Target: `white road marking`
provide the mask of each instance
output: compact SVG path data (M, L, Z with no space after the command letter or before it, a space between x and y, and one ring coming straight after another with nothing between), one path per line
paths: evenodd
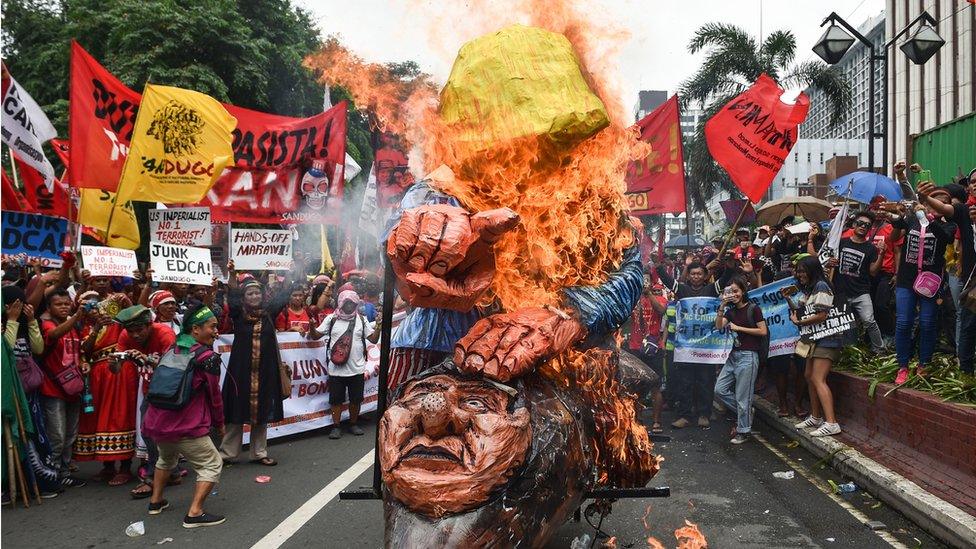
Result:
M334 499L352 482L373 465L374 450L370 448L370 451L311 498L283 521L264 537L253 545L251 549L278 549L291 537L297 532L323 508Z
M760 435L754 432L751 436L758 441L786 464L802 476L865 526L871 519L847 501L834 493L833 489L823 480L812 473L805 467L783 453ZM908 549L908 547L887 531L873 531L883 540L893 547L900 549Z

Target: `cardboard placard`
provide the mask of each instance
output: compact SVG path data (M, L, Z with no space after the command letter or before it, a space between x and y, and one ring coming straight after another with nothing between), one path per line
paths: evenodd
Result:
M4 257L15 256L40 260L43 266L52 267L58 267L63 263L59 254L63 251L66 235L68 231L68 220L42 215L3 211L2 216L2 252Z
M139 269L134 251L117 248L94 246L81 246L83 266L95 277L105 276L110 277L132 277L134 272Z
M826 319L822 322L817 324L807 325L800 327L800 336L807 340L816 341L845 333L853 327L855 322L855 315L853 311L848 311L846 305L842 305L831 308Z
M230 241L231 258L234 262L236 270L290 270L293 264L292 255L292 232L288 230L256 229L232 229Z
M154 282L169 282L208 286L212 284L214 273L209 249L175 245L159 242L150 242L149 249L150 260Z
M163 243L191 246L212 246L212 230L210 210L206 207L191 207L188 208L149 209L148 218L150 230L150 240Z

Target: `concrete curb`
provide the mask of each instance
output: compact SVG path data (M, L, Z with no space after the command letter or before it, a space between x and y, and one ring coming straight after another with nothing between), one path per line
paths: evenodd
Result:
M762 398L756 397L754 401L756 411L764 421L791 438L798 441L803 447L821 459L832 455L828 462L835 470L849 478L867 491L903 514L929 533L952 547L969 548L976 546L976 517L926 491L915 483L889 469L850 446L830 437L814 437L793 427L794 421L778 417L776 406Z

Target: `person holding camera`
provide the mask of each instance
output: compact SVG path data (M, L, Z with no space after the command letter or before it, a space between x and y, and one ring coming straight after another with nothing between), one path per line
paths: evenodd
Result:
M720 331L728 327L733 337L733 348L727 360L718 375L715 385L715 396L730 410L737 414L737 422L731 444L741 444L747 441L751 432L752 404L755 384L759 366L759 353L769 332L760 307L751 302L747 295L749 286L745 279L735 276L723 292L720 306L715 319L715 328Z
M956 230L954 200L965 204L966 192L960 185L952 184L938 188L930 182L922 182L917 189L919 203L910 210L901 203L893 205L896 215L892 220L893 238L905 237L896 284L896 352L899 369L895 382L903 385L909 378L908 366L914 352L913 330L917 313L919 324L918 345L919 365L916 375L925 376L925 367L933 356L937 341L938 294L945 272L945 250L955 239ZM962 206L959 214L969 213Z
M114 372L118 372L125 361L134 366L139 376L137 397L139 402L137 409L141 420L145 418L146 408L145 398L153 372L160 359L176 342L176 334L166 325L152 322L152 312L144 305L134 305L119 312L114 319L123 327L116 350L110 358L109 367ZM158 453L155 443L142 432L141 421L137 423L136 446L136 456L142 459L142 464L138 470L138 478L142 483L129 493L135 499L148 498L152 491L152 471L158 458Z

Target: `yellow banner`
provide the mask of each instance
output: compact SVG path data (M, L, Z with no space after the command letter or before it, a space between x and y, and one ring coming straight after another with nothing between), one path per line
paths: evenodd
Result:
M84 188L79 190L81 194L81 199L78 222L99 232L107 246L134 250L139 247L140 241L139 229L133 209L130 202L116 202L114 215L112 213L115 197L113 193L99 189ZM106 236L105 232L108 226L111 216L111 234Z
M205 94L179 88L147 84L139 108L129 152L118 188L121 199L173 203L194 203L202 199L227 165L233 163L232 133L238 121L227 112L219 102Z

